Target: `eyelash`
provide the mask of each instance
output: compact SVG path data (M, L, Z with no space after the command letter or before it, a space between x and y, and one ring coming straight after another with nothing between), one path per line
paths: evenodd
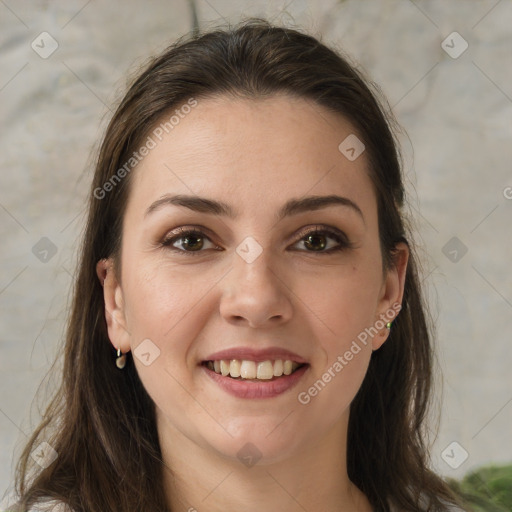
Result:
M312 235L326 235L336 241L338 245L322 251L312 251L297 249L292 249L296 251L322 255L326 255L353 248L353 243L349 241L345 234L341 231L324 226L315 226L314 228L304 229L298 234L299 238L295 243L303 242L306 237ZM172 246L173 243L188 236L207 239L211 242L210 238L206 236L203 232L195 228L185 228L176 229L177 233L172 233L172 236L167 236L162 240L161 245L175 252L195 256L199 255L205 250L191 251L183 250ZM213 250L219 250L217 248Z

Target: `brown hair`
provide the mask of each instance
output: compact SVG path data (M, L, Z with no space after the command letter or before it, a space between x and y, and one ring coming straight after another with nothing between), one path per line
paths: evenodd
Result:
M379 228L384 270L392 265L396 243L407 240L402 211L404 192L399 155L389 116L376 98L375 89L345 58L312 37L295 30L274 26L263 20L252 19L232 28L184 37L153 60L131 85L109 124L100 149L90 195L88 220L82 244L71 315L67 329L62 385L46 411L43 421L32 437L19 462L16 484L23 510L45 495L66 501L75 511L168 511L162 485L163 466L156 427L154 405L142 385L131 358L122 372L115 368L115 352L107 336L102 288L95 273L96 263L103 258L119 256L123 214L129 192L130 173L99 199L97 194L130 158L162 117L191 98L197 99L225 93L246 98L262 98L281 92L310 100L348 119L363 139L378 203ZM422 300L414 255L411 249L406 278L402 309L394 324L388 341L372 355L365 379L350 408L347 461L349 478L363 491L377 511L389 511L391 505L405 510L447 510L447 503L458 503L444 481L429 469L425 422L431 397L433 355L425 307ZM44 439L60 454L46 470L36 471L29 453Z

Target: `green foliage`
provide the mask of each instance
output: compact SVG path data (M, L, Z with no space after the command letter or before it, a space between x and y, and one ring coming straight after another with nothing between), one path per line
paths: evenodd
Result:
M488 466L479 468L465 475L463 479L459 481L454 479L447 479L448 485L459 495L464 499L474 512L512 512L512 464L504 466Z

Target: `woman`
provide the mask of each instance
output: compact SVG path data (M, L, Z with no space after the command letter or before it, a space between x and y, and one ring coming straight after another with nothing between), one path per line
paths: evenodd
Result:
M424 430L432 383L432 350L413 252L403 223L404 192L398 154L389 119L362 77L344 59L312 37L252 19L232 30L219 30L180 41L152 61L131 86L109 124L98 156L66 344L63 383L18 465L19 508L65 506L75 511L229 511L233 510L346 511L456 510L457 500L442 479L429 470Z

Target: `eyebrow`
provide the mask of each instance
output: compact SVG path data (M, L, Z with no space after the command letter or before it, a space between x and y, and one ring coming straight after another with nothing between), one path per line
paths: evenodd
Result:
M165 195L154 202L149 206L145 213L145 217L165 206L171 205L184 207L196 212L235 218L237 214L229 205L223 202L192 195ZM286 217L309 211L313 211L333 206L342 206L350 208L360 216L364 223L364 216L360 208L355 202L348 198L337 195L330 195L326 196L309 196L297 199L291 199L280 209L277 215L278 221Z

